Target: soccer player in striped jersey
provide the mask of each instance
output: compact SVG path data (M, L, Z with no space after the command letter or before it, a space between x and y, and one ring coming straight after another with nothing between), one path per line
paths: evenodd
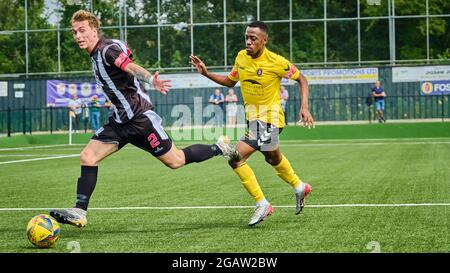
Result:
M148 95L143 92L143 87L140 81L149 83L159 92L163 94L169 92L170 80L160 79L157 71L152 75L145 69L133 62L133 55L125 43L119 40L103 38L100 34L100 22L96 16L89 12L81 10L74 13L71 20L73 37L81 49L85 50L90 54L92 65L97 83L103 90L108 99L112 104L113 113L108 123L97 130L92 138L80 154L81 168L81 175L78 179L77 188L77 198L74 208L58 210L53 210L49 213L60 223L66 223L83 228L87 222L86 214L90 198L96 186L99 162L108 156L130 143L150 153L171 169L176 169L193 162L201 162L216 156L221 155L228 159L238 155L234 147L230 146L226 137L220 137L215 145L194 144L183 149L178 149L164 130L161 117L152 110L152 104Z
M279 177L293 187L296 198L296 215L301 212L305 204L305 199L311 191L311 187L307 182L302 182L291 166L287 158L281 153L278 142L278 136L285 125L285 120L280 101L280 84L282 77L287 78L298 82L301 101L300 119L303 120L303 126L314 127L314 120L308 109L308 84L306 79L295 66L283 57L274 53L265 47L268 40L268 29L266 23L257 20L248 25L245 32L246 48L238 53L232 71L226 76L209 72L203 61L197 56L190 56L191 64L195 66L199 73L221 85L232 87L239 81L244 102L247 122L247 133L238 143L236 147L241 157L237 160L231 159L229 163L247 191L256 202L256 207L248 225L253 226L264 220L273 210L272 206L265 197L252 169L247 163L247 159L256 151L262 152L266 160L275 170Z

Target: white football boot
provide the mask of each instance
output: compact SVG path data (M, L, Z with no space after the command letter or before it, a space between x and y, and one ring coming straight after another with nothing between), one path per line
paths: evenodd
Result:
M85 227L87 223L86 212L85 210L78 208L68 208L70 209L52 210L50 211L50 215L56 219L58 223L68 224L81 228Z
M219 148L221 150L222 154L227 160L231 160L238 161L240 160L240 156L238 152L230 143L230 141L228 137L226 136L220 136L217 141L216 144Z
M268 204L262 205L256 206L256 207L248 225L253 227L254 226L259 223L265 220L268 216L272 214L273 210L272 206L270 203L266 203Z
M311 185L305 182L302 182L302 191L295 194L296 198L296 210L295 214L297 215L300 214L305 205L305 201L306 197L310 194L311 190Z

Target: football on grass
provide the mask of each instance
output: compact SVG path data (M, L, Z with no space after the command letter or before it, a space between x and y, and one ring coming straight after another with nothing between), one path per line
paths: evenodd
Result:
M40 214L35 216L28 222L27 229L27 236L30 242L35 246L39 248L46 248L50 247L54 245L58 239L60 235L60 228L58 222L54 218L49 215L45 214Z

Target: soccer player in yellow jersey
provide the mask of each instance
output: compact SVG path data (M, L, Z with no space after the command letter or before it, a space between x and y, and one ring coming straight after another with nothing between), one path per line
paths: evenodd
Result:
M280 101L280 82L283 77L298 81L301 98L301 105L300 118L303 122L303 126L314 127L314 120L308 109L308 84L306 79L295 66L283 57L272 52L265 47L268 41L268 29L266 23L257 20L248 25L245 32L246 48L238 53L232 71L226 76L209 72L203 61L197 56L190 56L191 64L197 68L198 72L219 84L232 88L239 81L246 111L247 127L247 133L238 143L236 147L241 157L239 161L230 159L229 163L239 177L244 187L256 202L256 207L248 225L253 226L263 221L273 210L272 206L266 199L251 168L245 161L256 151L262 152L265 157L266 162L272 166L280 177L294 188L296 199L296 215L301 212L305 204L305 199L311 191L311 187L308 183L302 182L294 171L286 157L281 153L278 143L278 136L285 125L284 116Z

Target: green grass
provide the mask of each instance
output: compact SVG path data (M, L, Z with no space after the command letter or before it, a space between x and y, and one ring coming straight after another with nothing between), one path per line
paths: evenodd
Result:
M294 195L289 186L278 178L273 170L257 152L249 161L267 198L272 202L275 208L274 214L256 228L249 228L247 224L252 212L253 203L235 175L221 157L199 164L192 164L177 170L169 170L156 159L131 145L101 162L98 182L90 204L91 208L213 206L250 206L246 208L89 210L89 225L82 230L63 224L60 239L52 249L36 249L26 240L25 227L31 217L47 210L0 211L0 252L70 252L67 246L70 241L80 242L81 252L336 252L370 252L366 245L372 241L380 242L381 252L450 252L450 164L450 139L448 123L425 123L421 124L407 124L324 126L312 130L289 126L282 134L282 150L300 176L311 183L313 192L302 215L295 216L293 207L279 207L294 205ZM0 165L0 208L38 208L67 207L73 204L79 172L79 159L74 157L59 159L16 163ZM53 155L79 153L83 146L58 146L54 147L16 150L0 150L0 162ZM15 136L2 143L0 147L16 147L33 144L51 144L53 136ZM403 207L315 207L315 205L366 204L417 204L421 203L440 203L448 205ZM58 135L54 143L61 143ZM78 141L89 141L87 137Z
M282 140L334 140L370 139L391 138L389 139L402 138L429 138L450 137L450 122L437 122L435 123L399 123L375 124L341 125L319 125L314 129L309 129L298 126L286 126L280 137ZM63 134L43 135L35 134L33 135L19 135L12 137L0 137L0 147L19 147L36 145L59 144L68 144L69 140L68 134ZM173 136L182 136L185 131L188 138L176 138L176 140L180 140L186 143L186 139L193 139L195 143L199 141L212 140L211 136L219 136L223 134L229 135L232 139L237 140L242 136L244 128L232 129L211 128L202 130L188 131L168 130L168 133ZM84 144L88 142L93 133L83 134L73 134L73 143Z
M305 128L297 126L291 126L286 128L286 136L284 130L281 136L282 139L300 139L304 140L331 139L363 139L386 138L425 138L446 137L450 137L450 123L446 122L441 122L437 123L402 123L398 124L392 123L381 124L345 125L326 125L318 126L314 129L309 130Z

